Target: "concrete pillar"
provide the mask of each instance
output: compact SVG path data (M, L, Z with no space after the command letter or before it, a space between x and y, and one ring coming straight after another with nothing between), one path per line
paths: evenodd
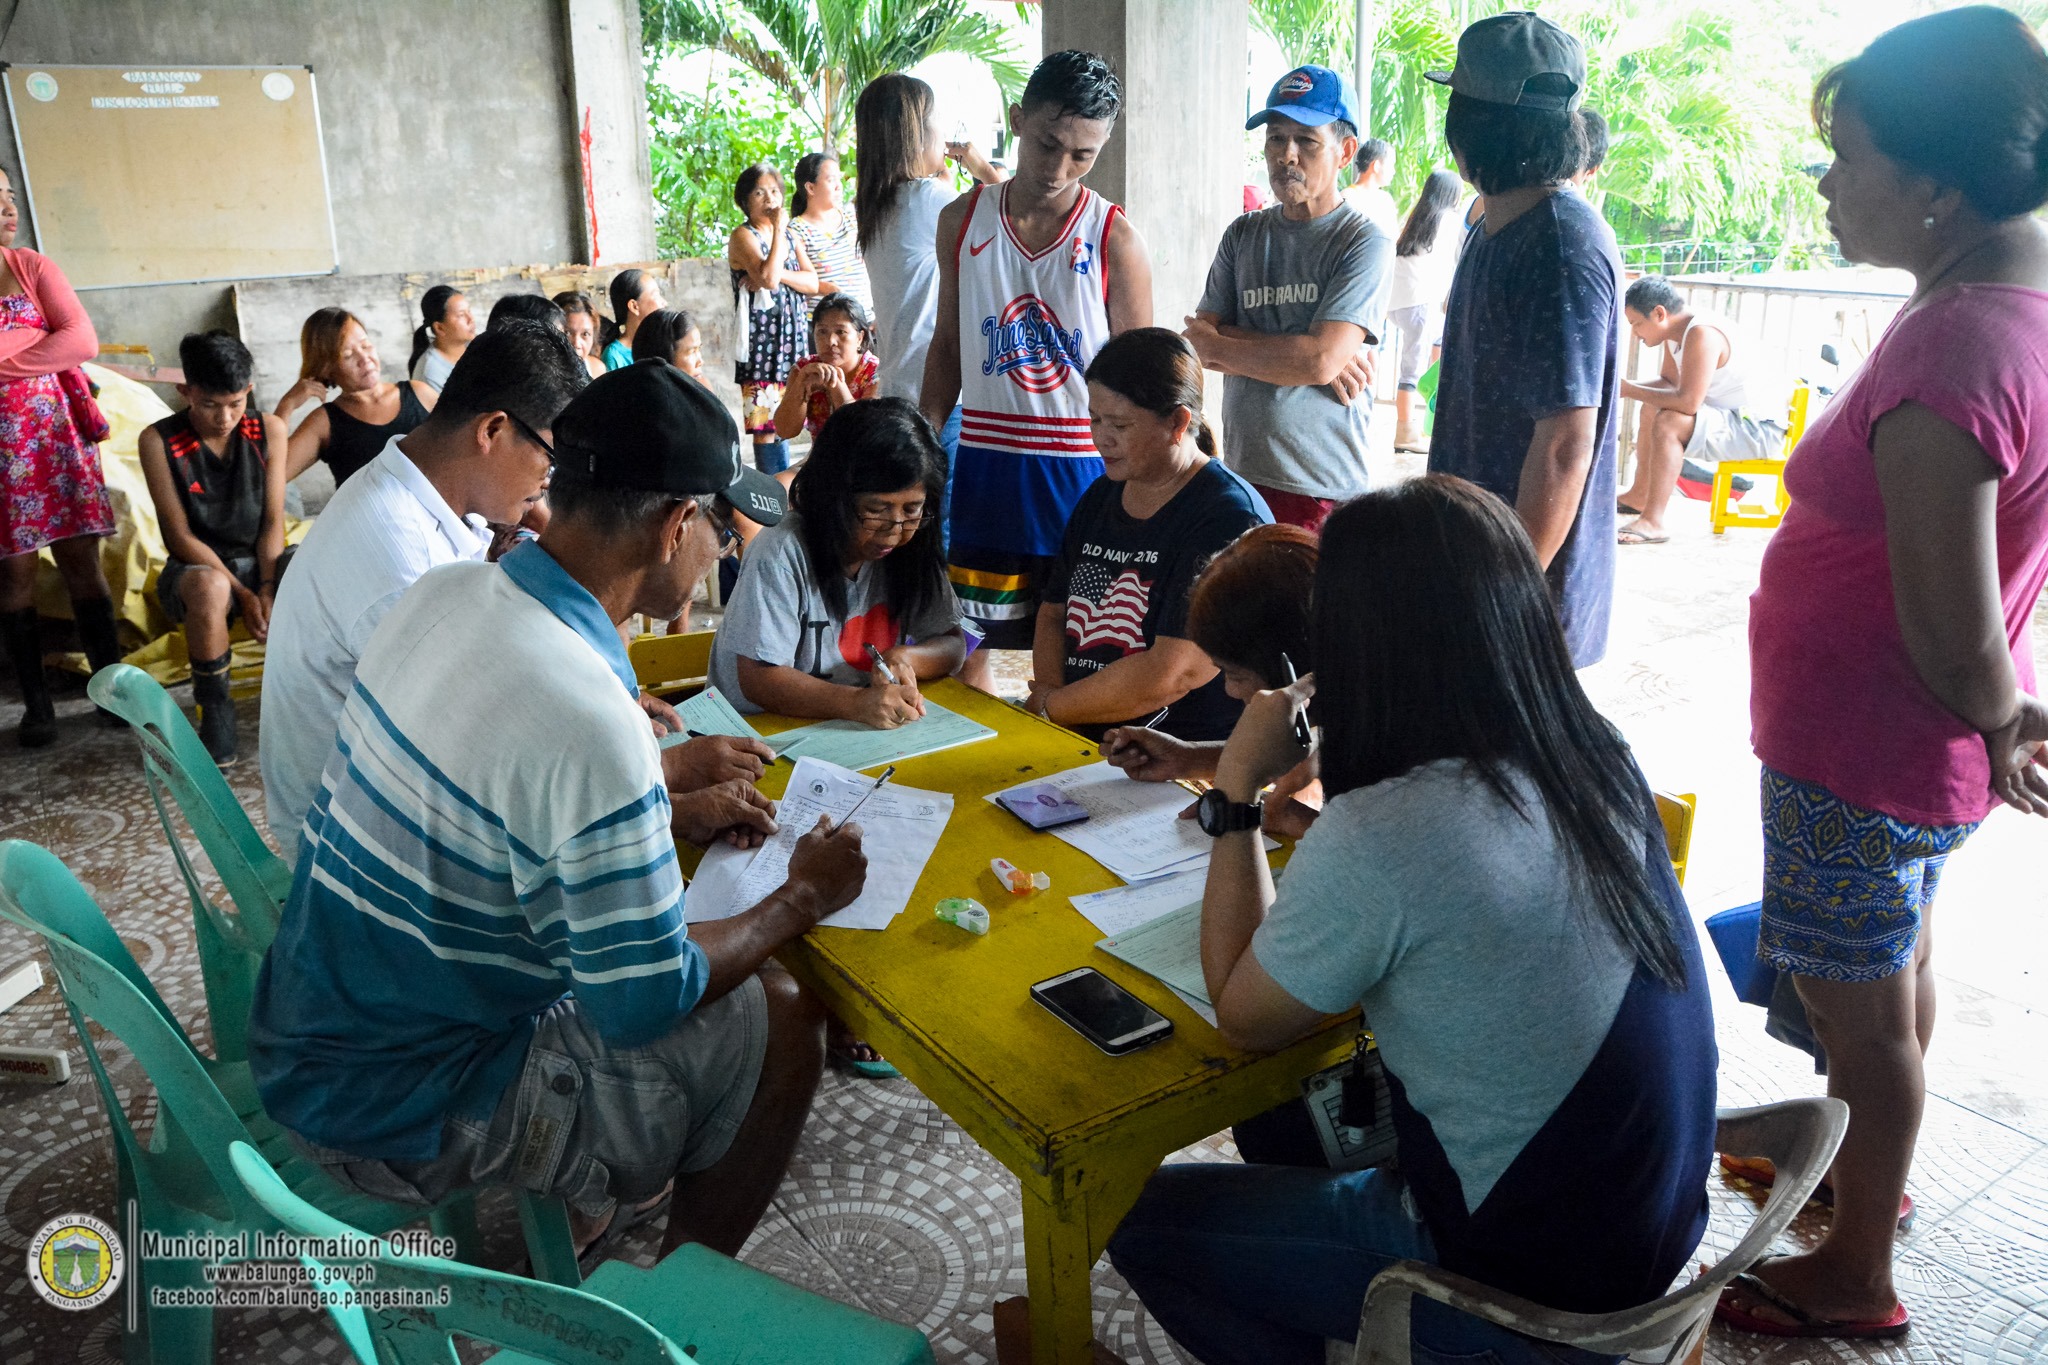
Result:
M1117 128L1086 183L1124 207L1147 244L1154 272L1154 321L1177 330L1196 305L1222 231L1242 211L1248 39L1248 0L1043 0L1043 44L1047 52L1079 47L1109 58L1122 79L1125 103Z
M640 20L637 0L564 0L574 144L578 151L581 189L577 217L582 225L582 260L591 264L620 264L652 260L656 255Z

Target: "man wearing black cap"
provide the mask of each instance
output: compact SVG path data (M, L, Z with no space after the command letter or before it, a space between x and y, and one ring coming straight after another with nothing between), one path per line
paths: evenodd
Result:
M622 1203L644 1209L676 1183L664 1249L692 1239L736 1254L777 1188L822 1069L821 1013L768 956L857 895L866 875L858 827L816 828L797 844L786 883L751 911L687 932L662 766L616 626L633 613L670 618L728 545L733 508L769 525L783 515L780 485L742 464L737 428L715 396L667 364L650 361L599 377L555 421L554 513L543 535L493 563L453 563L423 576L379 625L364 654L304 836L305 852L251 1011L251 1072L268 1111L342 1184L387 1198L436 1200L461 1187L501 1183L562 1197L595 1224ZM773 829L764 800L741 779L719 789L724 805L673 816L696 841L724 833L746 843Z
M1580 668L1598 661L1606 650L1614 573L1621 268L1615 239L1601 214L1569 185L1585 159L1583 126L1574 115L1583 98L1587 67L1576 38L1531 12L1510 12L1473 24L1460 38L1455 68L1429 77L1452 88L1444 131L1461 173L1484 198L1484 217L1460 261L1449 297L1429 469L1474 481L1514 505L1547 572L1574 662Z

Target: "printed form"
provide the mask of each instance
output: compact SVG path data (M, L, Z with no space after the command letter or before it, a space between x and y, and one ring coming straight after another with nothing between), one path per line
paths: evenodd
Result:
M856 817L869 867L863 891L853 903L821 922L826 926L883 930L905 907L951 816L952 795L886 784L876 791L874 779L817 759L799 758L775 815L779 831L756 850L741 850L720 842L707 851L685 894L685 919L692 923L728 918L754 906L784 883L796 842L825 815L836 822L867 796Z

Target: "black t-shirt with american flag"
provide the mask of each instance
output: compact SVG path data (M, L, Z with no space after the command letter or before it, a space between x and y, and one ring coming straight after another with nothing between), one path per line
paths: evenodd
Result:
M1142 521L1122 510L1123 484L1100 477L1083 495L1069 521L1054 572L1048 577L1041 601L1064 606L1064 683L1073 683L1129 655L1148 649L1159 636L1184 637L1188 600L1193 583L1210 558L1251 527L1272 521L1269 509L1254 487L1213 458L1158 512ZM1156 728L1186 740L1226 738L1242 707L1225 694L1221 675L1175 702ZM1110 728L1082 726L1083 734ZM1142 723L1150 714L1128 718Z

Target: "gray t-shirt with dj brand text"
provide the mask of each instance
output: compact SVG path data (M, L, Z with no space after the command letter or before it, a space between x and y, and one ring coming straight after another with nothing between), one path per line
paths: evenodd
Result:
M1353 323L1366 331L1368 345L1383 338L1394 251L1393 238L1347 203L1309 221L1289 221L1279 205L1242 216L1225 229L1197 311L1216 314L1220 324L1276 335L1308 335L1319 322ZM1369 393L1347 407L1327 385L1283 386L1236 375L1224 376L1223 444L1226 463L1244 478L1263 487L1320 498L1344 499L1369 489L1366 461L1372 405Z

